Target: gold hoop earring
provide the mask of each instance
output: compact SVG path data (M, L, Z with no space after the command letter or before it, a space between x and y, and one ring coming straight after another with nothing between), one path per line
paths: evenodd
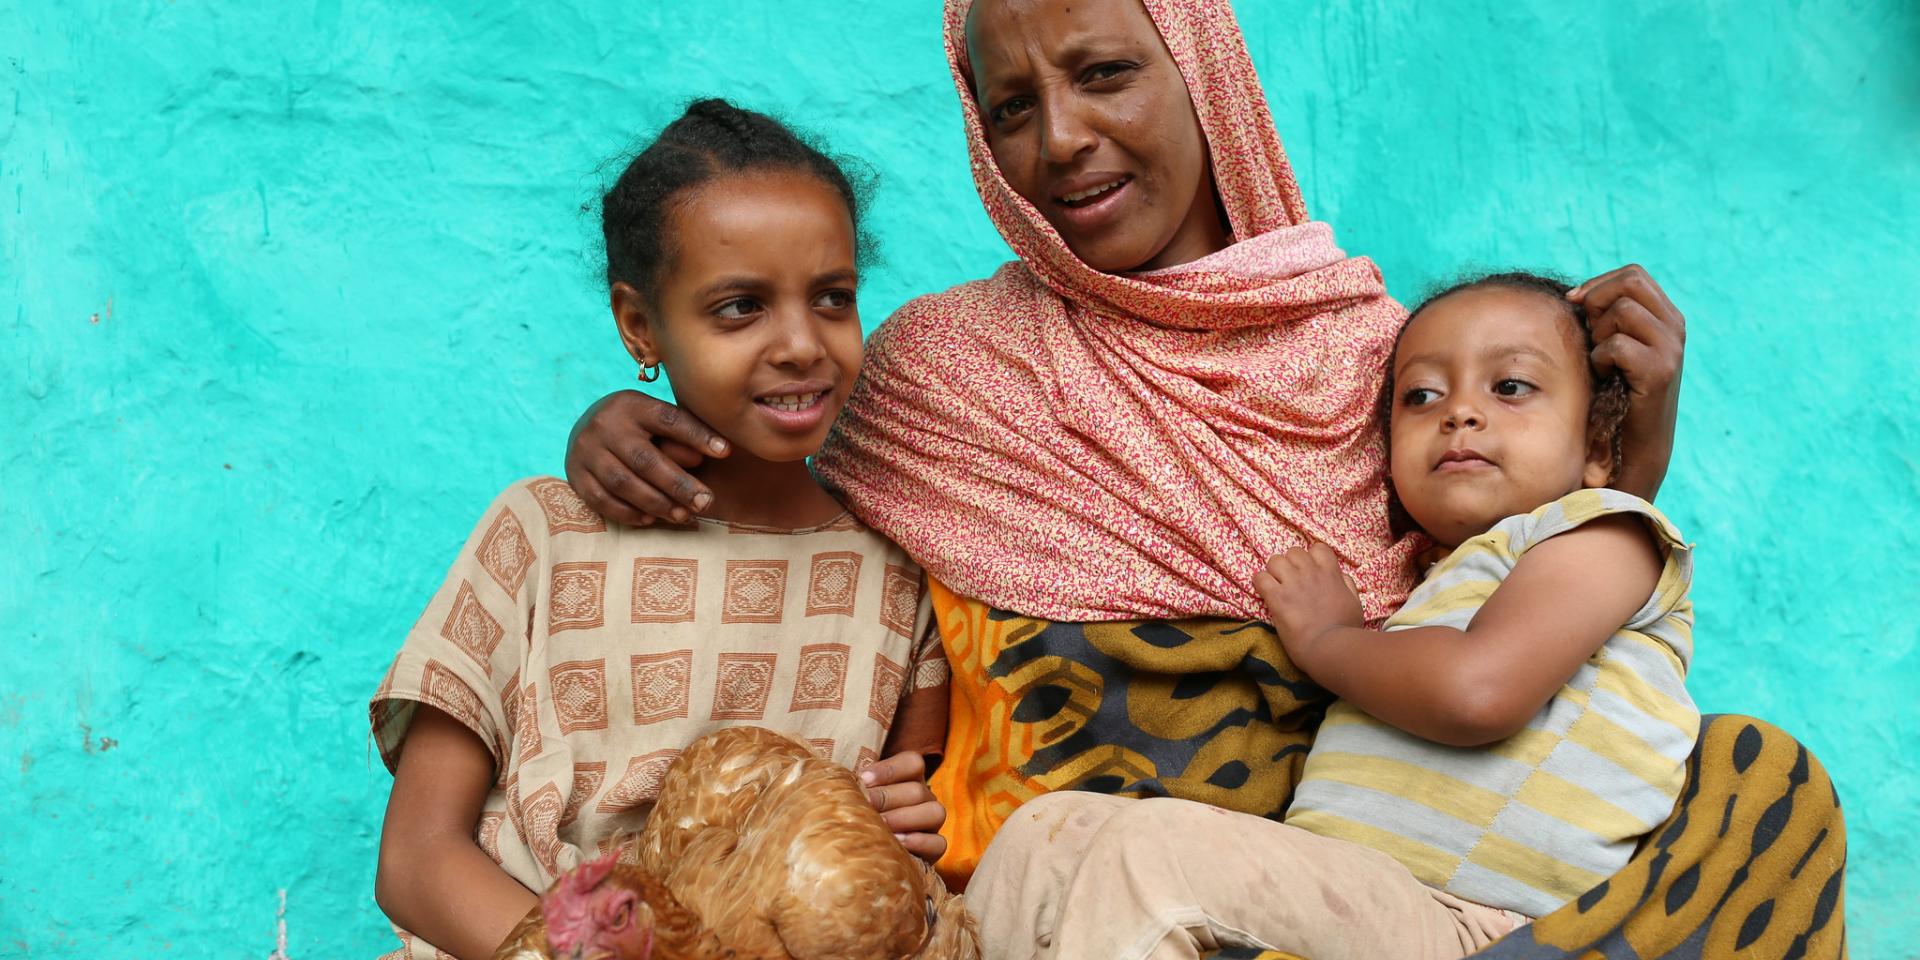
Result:
M661 374L660 364L656 362L642 363L637 378L640 382L649 383L657 381Z

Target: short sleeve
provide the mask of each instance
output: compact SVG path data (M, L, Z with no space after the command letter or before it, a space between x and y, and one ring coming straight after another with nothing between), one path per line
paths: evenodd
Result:
M899 705L884 748L885 755L911 750L928 756L943 753L947 730L951 674L938 627L931 614L931 599L923 578L921 591L920 614L916 619L918 639L909 669L906 690Z
M496 498L467 539L439 588L406 638L369 706L373 739L390 771L396 769L404 738L419 705L434 706L474 732L493 754L497 770L504 770L515 726L512 712L522 698L515 696L530 643L528 632L546 535L545 518L525 483L515 485Z
M1641 517L1664 557L1661 574L1647 601L1622 627L1629 630L1648 631L1672 617L1681 617L1691 622L1690 586L1692 548L1669 518L1647 501L1628 493L1608 488L1578 490L1533 512L1513 545L1517 554L1546 539L1575 528L1602 516L1630 514ZM1691 644L1681 641L1687 649L1674 649L1684 663L1690 659Z

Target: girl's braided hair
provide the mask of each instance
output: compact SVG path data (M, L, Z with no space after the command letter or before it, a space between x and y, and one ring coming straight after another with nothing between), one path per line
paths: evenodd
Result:
M865 266L873 259L870 239L860 227L872 177L865 166L849 158L835 160L812 141L770 116L735 106L722 98L696 99L645 148L633 158L600 202L609 286L619 281L631 285L651 302L655 300L661 280L676 254L668 222L674 207L695 188L726 175L752 171L787 171L812 176L834 189L845 202L855 231L859 265ZM849 176L844 164L857 166L859 181Z

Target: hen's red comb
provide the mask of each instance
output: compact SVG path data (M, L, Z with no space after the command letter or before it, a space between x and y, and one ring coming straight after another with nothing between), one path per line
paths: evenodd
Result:
M560 889L573 894L584 894L598 887L612 872L618 861L618 850L583 864L561 878Z

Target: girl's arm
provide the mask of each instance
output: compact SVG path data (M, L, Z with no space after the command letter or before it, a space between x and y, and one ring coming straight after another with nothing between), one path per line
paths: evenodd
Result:
M1331 550L1320 544L1273 558L1254 582L1295 665L1325 687L1381 721L1440 744L1469 747L1495 742L1519 732L1594 653L1643 607L1660 577L1663 560L1644 522L1630 515L1599 518L1529 548L1464 630L1434 626L1384 632L1363 629L1360 603L1342 576Z
M478 736L445 713L424 704L420 705L406 734L383 827L376 884L376 901L394 923L463 960L487 960L538 898L502 869L475 843L474 834L483 803L494 780L494 760Z

